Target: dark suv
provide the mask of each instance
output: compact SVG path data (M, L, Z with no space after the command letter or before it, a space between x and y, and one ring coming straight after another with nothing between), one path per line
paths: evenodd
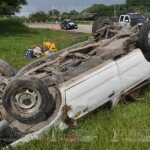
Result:
M66 20L62 21L60 25L61 27L61 29L66 29L64 30L73 29L77 29L78 27L77 23L71 20Z

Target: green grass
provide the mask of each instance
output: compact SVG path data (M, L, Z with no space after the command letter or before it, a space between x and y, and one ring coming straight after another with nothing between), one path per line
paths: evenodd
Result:
M97 149L102 150L114 150L118 149L129 150L142 150L140 149L148 150L150 147L150 137L148 142L144 141L144 138L150 136L150 118L149 120L150 112L149 108L150 104L149 98L150 99L149 91L147 88L144 93L142 101L131 103L126 103L120 102L114 110L110 111L106 109L99 109L95 112L90 114L85 118L79 121L77 126L68 130L64 132L61 132L51 128L49 135L42 138L38 140L32 141L24 145L21 145L13 149L18 150L30 149L34 150L51 149L59 150L60 148L65 150L68 149L75 150L79 149L84 150L90 149L89 150Z
M23 66L28 63L29 63L24 57L26 52L28 48L32 48L36 45L42 45L42 42L46 40L53 40L56 44L58 48L58 50L62 50L64 48L79 42L87 39L88 35L79 34L66 32L62 31L56 31L48 29L29 29L26 27L21 23L15 20L7 20L7 19L3 21L0 21L0 55L1 59L3 59L9 62L15 68Z
M133 103L125 102L127 103L120 102L117 106L113 111L106 109L99 109L92 113L91 113L84 118L78 121L77 127L73 127L63 132L53 129L51 129L48 135L38 140L32 141L28 143L23 145L18 146L13 150L24 150L28 149L35 150L44 150L48 149L57 150L61 149L64 150L79 150L77 149L86 150L98 150L114 150L118 149L131 150L150 150L150 137L149 141L143 140L150 135L150 108L149 110L150 102L150 96L148 88L143 91L141 96L142 100L137 102L131 102ZM37 44L41 44L43 40L51 39L55 40L60 50L61 49L78 42L87 39L87 35L75 34L68 33L61 31L55 31L44 29L30 30L23 26L20 28L20 32L14 31L16 32L12 32L13 30L9 29L9 32L4 31L0 36L0 55L2 59L4 59L10 63L16 68L24 65L29 62L23 57L27 49L32 47Z

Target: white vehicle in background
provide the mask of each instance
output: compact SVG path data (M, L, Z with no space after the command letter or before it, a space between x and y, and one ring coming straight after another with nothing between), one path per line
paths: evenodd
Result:
M101 17L94 22L92 29L92 33L94 33L101 28L106 25L108 25L116 27L123 27L128 28L132 27L136 25L142 26L147 20L148 22L148 19L144 16L139 13L129 13L125 14L121 15L120 14L119 19L114 18L110 19L106 19Z
M118 22L120 26L130 28L132 26L138 25L141 26L144 24L146 18L142 15L137 13L129 13L125 15L121 15L119 18L119 22Z
M109 104L110 108L114 108L122 96L130 95L131 94L143 86L149 83L150 73L150 39L149 35L150 29L150 23L146 23L140 30L138 25L128 29L124 29L113 31L114 35L110 38L100 39L103 32L109 30L109 26L106 26L102 29L91 39L65 49L57 53L55 57L40 59L22 68L15 76L11 67L5 61L0 61L0 66L1 78L0 89L2 98L2 102L0 110L1 112L1 117L0 128L2 132L1 139L5 137L10 141L3 141L14 146L22 142L26 142L38 138L47 133L52 126L56 126L62 129L76 124L76 120L105 104ZM10 130L11 134L7 134L6 130ZM105 32L105 37L108 37L108 32Z

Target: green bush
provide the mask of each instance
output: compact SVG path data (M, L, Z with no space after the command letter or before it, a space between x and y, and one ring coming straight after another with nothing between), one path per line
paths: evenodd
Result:
M15 34L18 33L16 34L28 32L30 30L18 19L0 19L0 35L9 34L9 35L11 34Z

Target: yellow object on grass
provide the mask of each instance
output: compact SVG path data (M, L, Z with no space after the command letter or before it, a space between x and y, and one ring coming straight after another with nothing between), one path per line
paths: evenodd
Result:
M51 41L46 41L42 43L44 44L43 45L46 51L47 50L48 50L52 52L56 52L57 51L57 47L55 43Z

